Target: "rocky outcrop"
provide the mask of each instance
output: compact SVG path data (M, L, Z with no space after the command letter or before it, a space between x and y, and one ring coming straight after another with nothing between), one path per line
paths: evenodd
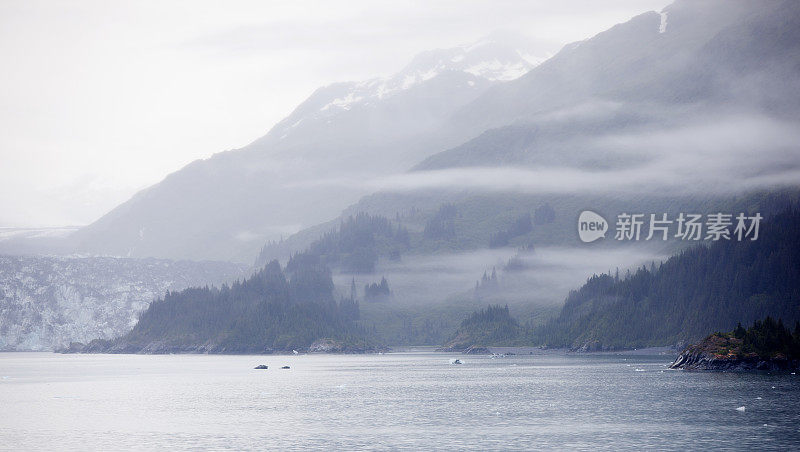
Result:
M741 340L724 334L715 334L708 337L699 343L690 346L683 350L669 368L674 369L736 372L745 371L776 371L795 370L800 368L800 362L796 360L789 360L780 353L768 358L761 357L754 353L740 353Z
M671 369L697 370L714 371L727 371L731 372L746 371L765 371L796 370L800 367L800 363L796 361L791 361L781 357L766 359L761 359L757 357L731 357L727 356L721 357L717 355L694 350L690 347L683 352L678 357L670 366Z

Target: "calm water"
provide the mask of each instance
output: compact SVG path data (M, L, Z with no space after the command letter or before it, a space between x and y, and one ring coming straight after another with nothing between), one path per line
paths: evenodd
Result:
M324 449L470 449L493 450L550 448L603 449L684 448L800 449L800 375L693 373L665 370L672 356L566 356L562 352L500 358L462 356L423 352L363 356L198 356L62 355L43 353L0 353L0 448L17 450L42 449ZM261 362L270 366L269 371L251 369ZM449 364L456 356L464 361L463 365Z

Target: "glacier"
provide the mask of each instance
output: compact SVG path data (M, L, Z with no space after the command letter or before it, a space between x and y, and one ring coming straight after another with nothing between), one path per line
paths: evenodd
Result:
M155 299L163 296L166 292L190 287L230 281L246 276L247 266L223 262L200 262L102 257L8 256L0 256L0 351L48 351L67 346L71 342L87 342L96 338L108 339L125 333L135 325L139 314Z

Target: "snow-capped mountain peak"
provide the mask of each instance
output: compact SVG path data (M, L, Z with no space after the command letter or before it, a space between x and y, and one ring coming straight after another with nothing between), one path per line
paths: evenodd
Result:
M464 72L491 82L512 80L521 76L551 56L549 53L533 50L534 46L524 38L506 33L495 33L470 44L446 49L438 49L423 52L414 57L408 65L395 75L382 79L374 79L358 85L360 87L367 87L373 90L373 97L382 98L397 92L411 88L449 71Z
M552 46L534 42L523 36L506 32L496 32L469 44L450 48L425 51L415 56L410 63L394 75L357 82L336 83L319 89L291 115L278 125L271 135L280 141L287 137L300 124L323 118L327 121L331 116L360 107L370 107L397 95L419 87L442 76L449 76L448 83L456 85L470 96L483 90L491 84L516 79L550 57Z
M468 45L447 49L440 49L424 52L416 56L409 65L396 76L412 77L417 76L426 76L430 78L445 71L462 71L492 81L506 81L515 79L527 72L548 58L551 54L535 49L525 38L508 34L495 33Z

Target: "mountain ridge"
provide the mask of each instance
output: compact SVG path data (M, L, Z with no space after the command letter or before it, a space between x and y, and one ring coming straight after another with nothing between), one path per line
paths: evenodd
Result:
M159 256L250 261L263 242L332 218L349 203L369 192L365 187L319 187L314 184L322 177L360 178L366 172L375 176L405 170L427 153L460 140L452 131L445 133L439 126L453 109L470 101L495 81L497 74L489 74L494 66L489 63L482 76L465 71L482 59L469 56L487 49L487 56L506 48L504 44L490 40L468 49L443 51L451 61L447 63L463 70L456 70L443 63L433 65L439 70L429 75L412 65L384 82L371 81L333 84L319 89L261 138L242 149L216 154L208 159L195 161L168 176L161 182L142 191L95 222L74 234L72 239L83 252L138 256ZM508 50L500 67L527 68L532 64L517 53ZM402 88L379 96L382 83ZM416 76L408 86L402 85L409 76Z

